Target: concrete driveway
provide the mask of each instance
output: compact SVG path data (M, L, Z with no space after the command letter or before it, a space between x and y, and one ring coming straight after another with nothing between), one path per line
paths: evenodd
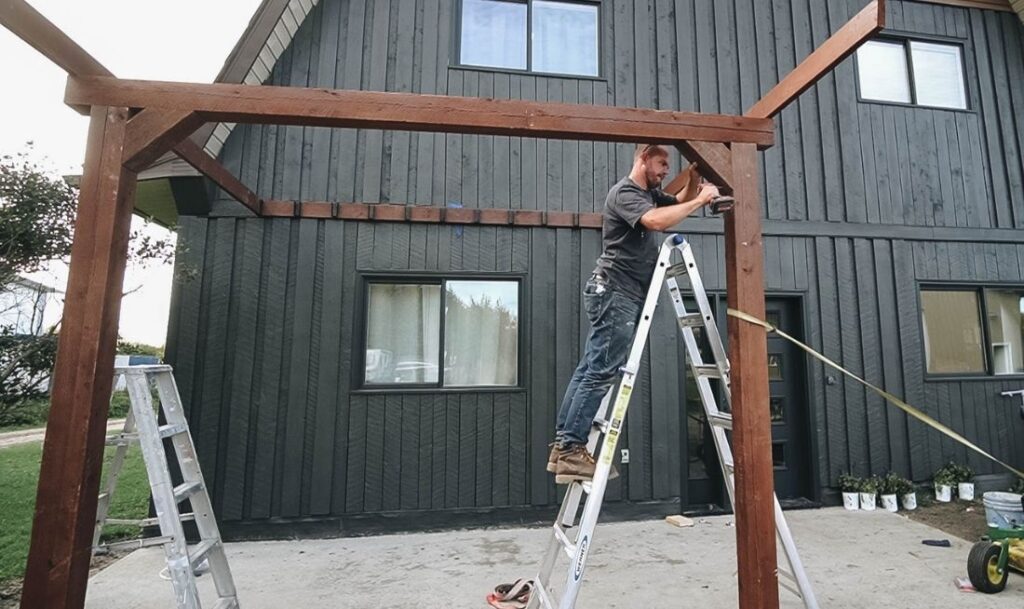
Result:
M546 543L547 530L517 528L319 540L235 543L227 546L243 609L364 609L485 608L484 596L495 584L533 575ZM966 559L970 544L898 515L881 512L846 512L840 508L786 512L822 608L953 608L1020 609L1024 604L1024 577L1012 573L1006 591L996 595L957 591L953 578L966 575ZM598 525L578 608L628 608L735 607L737 603L735 569L735 529L730 516L700 519L694 528L676 528L660 520ZM91 578L87 606L91 609L173 608L170 583L158 577L164 565L162 549L152 548L132 553ZM952 540L952 549L921 545L922 538ZM789 592L781 590L782 607L803 607ZM199 581L208 598L213 584L205 575Z

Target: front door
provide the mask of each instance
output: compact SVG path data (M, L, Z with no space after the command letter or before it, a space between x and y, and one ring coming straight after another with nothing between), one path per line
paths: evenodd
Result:
M772 425L772 452L776 492L781 500L811 497L811 488L807 425L807 408L804 373L806 367L803 354L797 347L775 335L769 335L768 343L770 404L769 408ZM684 390L684 403L686 422L686 472L687 503L691 506L726 506L728 502L713 440L691 372L687 367ZM770 298L766 299L766 320L798 339L802 337L802 324L798 300L794 298ZM726 321L726 305L724 296L709 295L723 340L727 342ZM704 361L709 364L712 359L705 337L698 331L698 340ZM717 384L712 382L720 409L724 407ZM686 299L687 309L697 308L692 299Z

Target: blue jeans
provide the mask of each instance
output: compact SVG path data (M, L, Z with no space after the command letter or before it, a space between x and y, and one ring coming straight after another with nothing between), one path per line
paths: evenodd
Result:
M586 444L595 417L604 396L617 377L627 358L633 340L642 303L610 285L602 278L595 275L590 278L583 291L584 304L591 326L582 358L571 379L558 412L556 428L556 442L562 447L572 443Z

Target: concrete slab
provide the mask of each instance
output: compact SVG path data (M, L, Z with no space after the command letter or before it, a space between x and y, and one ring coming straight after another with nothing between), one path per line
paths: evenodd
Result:
M483 596L498 583L533 574L546 543L547 530L518 528L320 540L234 543L227 546L243 609L404 609L486 607ZM862 607L1019 609L1024 601L1024 577L1012 574L1006 590L998 595L959 592L954 586L954 577L966 575L966 559L970 544L898 515L881 512L846 512L840 508L786 512L822 607ZM730 516L699 519L693 528L677 528L661 520L598 525L579 608L629 608L728 607L737 605L735 577L735 533ZM153 548L134 552L91 578L86 606L93 609L173 608L170 584L158 576L164 565L162 550ZM922 546L921 539L951 538L953 548ZM781 597L783 607L802 607L801 603L783 589ZM206 595L212 594L212 583L206 575L199 580Z

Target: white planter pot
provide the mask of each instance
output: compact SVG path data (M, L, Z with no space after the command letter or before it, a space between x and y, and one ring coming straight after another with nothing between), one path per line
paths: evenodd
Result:
M866 493L862 492L859 493L860 503L860 509L867 511L872 511L876 509L876 493Z
M916 493L912 492L913 493L904 494L902 497L903 508L906 510L914 510L917 508Z
M974 483L958 483L958 497L962 500L970 501L974 499Z
M938 502L951 502L951 486L947 485L935 485L935 497Z
M896 494L884 494L880 496L883 509L890 512L898 512L898 500Z
M847 510L852 511L857 511L859 508L859 498L857 492L842 492L844 508Z

